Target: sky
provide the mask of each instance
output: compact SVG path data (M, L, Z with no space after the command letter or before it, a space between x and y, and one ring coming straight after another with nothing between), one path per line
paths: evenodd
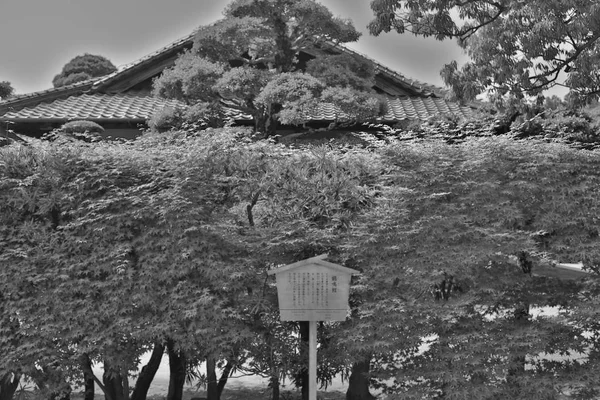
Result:
M215 21L221 17L228 0L0 0L0 81L9 81L18 95L51 88L53 78L70 59L85 53L101 55L109 59L117 66L130 63L188 34L198 27ZM359 41L347 46L406 76L426 83L444 86L439 74L444 64L456 59L461 65L468 59L455 42L419 38L409 34L400 35L394 32L374 37L369 34L366 26L373 17L369 0L319 0L337 16L351 19L357 29L364 33Z

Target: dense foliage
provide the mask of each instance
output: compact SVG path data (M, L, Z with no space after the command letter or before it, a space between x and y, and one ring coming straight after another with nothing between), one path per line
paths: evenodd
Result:
M209 367L218 363L270 377L275 395L281 377L301 374L302 345L298 340L299 325L278 322L275 287L265 273L270 268L327 252L331 261L362 271L352 282L350 317L343 323L323 323L319 332L322 383L336 373L351 374L348 399L369 399L366 377L386 391L408 398L555 398L570 389L592 396L598 389L593 372L598 370L597 311L599 288L593 275L582 281L562 281L537 274L557 262L581 262L593 271L599 267L600 163L599 153L532 139L516 141L511 137L466 137L449 145L446 140L362 136L362 146L286 146L265 140L254 141L243 129L208 129L194 136L179 133L149 134L131 143L86 143L61 140L0 148L0 290L0 376L29 375L45 392L64 395L66 382L80 382L90 363L104 362L105 375L95 383L114 400L126 399L125 378L139 368L139 355L148 351L169 354L173 387L184 384L179 378L204 359ZM138 376L131 399L143 399L148 367ZM217 399L222 388L209 368L209 399ZM561 306L561 316L539 316L534 310L546 306ZM572 351L578 351L582 365L568 361ZM167 398L179 399L181 394L173 389Z
M465 1L413 0L373 0L371 6L376 16L369 26L373 35L394 30L401 34L407 32L423 36L432 36L437 39L456 38L460 46L464 48L471 60L459 69L456 62L446 65L442 71L442 76L458 98L469 99L486 90L491 90L494 95L535 95L555 85L564 83L576 97L595 99L600 93L600 82L596 67L600 54L599 40L600 34L600 7L597 2L574 0L538 0L530 1L510 0L494 2L486 0Z
M104 76L117 70L117 68L105 57L98 55L94 55L86 53L86 54L75 57L62 67L62 71L53 78L53 85L55 88L65 86L90 79L96 77Z
M0 81L0 100L4 100L8 98L13 95L14 91L14 89L9 81Z
M223 102L232 112L254 119L256 130L262 133L274 133L276 123L297 124L304 122L309 114L322 102L332 103L340 109L340 119L368 119L380 114L380 102L372 91L374 70L370 63L349 55L325 56L312 61L304 58L315 58L303 52L319 45L357 41L360 35L349 21L333 16L328 9L314 0L234 0L226 7L225 18L198 30L192 50L181 55L173 67L166 70L154 83L154 94L161 97L180 99L190 105L201 105L201 116L213 120Z

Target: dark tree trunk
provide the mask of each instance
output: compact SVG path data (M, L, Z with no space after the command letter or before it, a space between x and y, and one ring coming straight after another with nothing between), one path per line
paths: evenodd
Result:
M217 388L218 394L218 395L219 400L225 387L232 370L234 368L235 364L233 361L229 360L225 366L220 379L219 380Z
M280 386L279 377L277 376L272 376L270 379L270 385L272 389L272 400L279 400L280 396Z
M346 400L374 400L375 398L369 391L369 378L368 376L370 368L370 360L365 360L353 364L349 381L349 386L346 395Z
M300 345L301 371L300 370L299 384L300 382L302 400L309 400L309 370L308 372L309 358L308 350L309 344L309 321L301 321L299 324L299 330L301 342Z
M507 383L514 385L518 385L519 378L525 374L526 358L526 351L515 351L511 356L507 372ZM514 323L521 325L530 323L530 304L525 302L518 305L513 312L514 319Z
M275 114L281 110L281 105L275 104L271 104L265 114L257 114L254 116L255 122L255 132L260 132L266 137L270 137L276 135L277 132L278 122Z
M12 400L17 389L20 381L21 375L19 374L14 374L10 373L0 377L0 400Z
M167 340L167 350L169 358L169 364L170 374L168 392L166 400L181 400L183 395L183 391L186 375L186 358L182 351L177 351L172 340Z
M126 400L126 394L124 391L123 380L120 372L113 368L109 361L104 360L104 364L103 381L105 396L105 400Z
M160 365L164 353L165 347L162 343L156 341L151 356L148 362L141 370L132 393L131 400L146 400L149 388Z
M90 359L88 355L84 354L82 357L82 366L84 381L84 400L94 400L95 396L95 386L94 377L92 369L92 364Z
M216 359L212 357L207 357L206 360L207 382L207 400L219 400L219 395L217 379L216 370Z

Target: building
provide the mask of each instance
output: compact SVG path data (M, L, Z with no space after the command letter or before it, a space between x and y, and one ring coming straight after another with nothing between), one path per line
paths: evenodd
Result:
M0 132L7 129L37 138L71 120L87 120L96 122L104 127L106 136L133 138L139 134L147 119L155 112L165 107L183 107L178 101L151 97L152 80L161 74L164 69L172 66L181 52L192 47L195 32L174 42L108 75L66 86L13 97L0 103ZM471 115L471 109L446 100L443 89L411 80L371 59L375 66L376 72L375 90L387 97L388 113L379 119L383 123L393 123L405 120L424 120L434 115L449 114L467 117ZM337 53L344 52L365 57L343 46L331 44L315 46L313 51L301 55L310 58L320 53ZM335 118L335 109L325 105L311 116L310 122L321 123L332 122ZM246 117L240 115L237 122L248 122Z

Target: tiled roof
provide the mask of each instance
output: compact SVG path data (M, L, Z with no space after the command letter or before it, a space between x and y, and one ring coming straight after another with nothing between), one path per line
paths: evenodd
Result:
M9 110L12 108L17 108L22 105L26 105L31 102L42 101L47 98L53 99L71 95L73 93L81 93L90 89L94 83L100 78L96 77L91 79L60 87L47 89L46 90L13 96L6 100L0 101L0 116L4 110Z
M134 62L121 67L116 71L103 77L95 78L63 87L17 96L5 101L0 101L0 120L40 121L45 120L85 119L100 120L104 119L117 120L146 120L156 109L166 106L179 106L178 102L158 99L143 95L126 95L120 90L115 90L115 94L105 94L123 78L127 82L131 77L148 70L155 63L164 62L164 57L173 57L181 50L192 45L195 31ZM337 49L340 51L366 58L374 63L378 75L386 77L391 85L403 89L395 91L385 91L390 95L399 97L388 97L388 113L380 120L393 121L408 119L426 119L433 115L449 113L468 116L471 109L443 100L444 89L410 79L357 52L342 45L327 42L316 45ZM323 105L311 116L311 120L334 120L340 113L331 105ZM250 119L248 115L236 114L234 110L229 110L235 119ZM404 97L405 92L419 97Z
M175 100L167 100L146 96L135 96L119 94L115 95L99 94L90 95L85 94L52 101L48 103L42 103L30 108L24 108L15 112L8 112L0 119L16 121L22 120L35 121L48 121L55 120L59 121L79 119L94 120L146 120L156 111L167 106L174 107L182 107L182 103Z
M387 113L377 119L381 121L398 121L410 119L411 120L426 120L432 116L450 114L465 118L471 117L473 113L471 108L458 105L457 103L451 102L441 98L427 97L387 97ZM328 121L344 118L344 114L332 104L322 104L310 116L310 120L321 120Z
M58 100L48 103L43 103L31 108L25 108L15 112L8 112L0 119L16 121L22 120L37 121L84 119L89 120L146 120L156 111L165 107L184 107L182 103L175 100L166 100L148 96L135 96L119 94L114 95L104 94L84 95L78 96L72 96L66 99ZM440 98L428 97L405 97L397 98L387 97L387 113L377 119L383 121L397 121L409 119L416 119L425 120L436 115L451 114L468 118L472 113L470 107L462 107L457 104ZM331 121L344 118L343 114L334 106L330 104L322 104L308 116L308 120L317 121ZM239 120L249 120L252 116L241 114L233 109L227 109L226 114L230 117Z
M416 119L425 120L433 116L447 114L451 114L466 118L470 117L474 114L470 107L461 106L457 103L448 101L442 98L426 97L428 98L408 97L400 98L388 98L388 113L380 119L385 120L393 120Z

